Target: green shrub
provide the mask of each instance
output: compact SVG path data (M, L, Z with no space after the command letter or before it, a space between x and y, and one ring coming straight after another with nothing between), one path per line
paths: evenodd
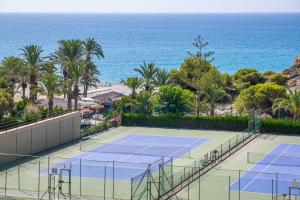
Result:
M246 89L242 90L235 102L234 106L237 110L240 113L244 113L242 112L248 111L254 108L260 108L264 110L271 109L274 100L280 98L285 97L286 93L286 90L284 86L282 86L272 83L266 83L262 84L258 84L250 87Z
M228 116L213 116L215 117L207 116L195 116L197 115L189 116L177 115L173 114L161 115L154 116L138 114L122 114L122 125L127 126L141 126L156 127L173 128L196 129L226 130L229 131L242 131L246 129L248 125L248 117ZM289 135L295 134L300 136L300 121L285 120L263 119L261 124L261 133L273 133Z
M270 76L268 81L271 82L272 82L279 85L285 85L288 79L287 76L282 73L277 73L275 74L274 74Z
M240 91L249 87L253 85L255 85L259 83L262 83L263 81L262 75L256 70L251 68L244 68L239 70L233 75L234 83L237 89Z
M288 135L293 134L300 135L300 121L284 120L268 119L266 119L262 121L261 130L262 133L275 133Z
M190 91L182 88L178 86L166 85L167 86L162 86L159 90L155 98L155 103L154 103L156 111L160 113L184 113L192 111L194 103L194 98L195 100L194 94Z
M197 129L205 129L220 130L241 131L246 129L248 124L248 117L224 116L216 116L212 117L208 116L197 116L195 115L191 116L187 116L172 114L161 115L153 116L138 114L122 114L122 125L129 126L142 126L159 127L174 128Z
M82 133L83 136L86 136L98 133L108 129L109 128L107 123L103 122L104 123L100 123L94 126L92 126L84 130Z

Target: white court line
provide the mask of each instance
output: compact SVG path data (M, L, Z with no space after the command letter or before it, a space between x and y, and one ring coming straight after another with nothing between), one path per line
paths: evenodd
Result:
M120 144L121 144L125 142L129 141L134 138L138 136L136 135L134 135L134 136L121 141L116 143L110 143L113 144L117 144L115 145ZM88 158L95 155L96 154L98 154L102 152L97 152L85 151L90 153L90 155L87 155L82 158ZM103 150L106 150L111 148L114 146L109 146L105 148L104 146ZM101 147L96 147L98 148L102 147L100 146Z
M250 183L251 185L255 180L256 179L272 165L272 163L273 163L279 159L281 155L282 155L293 145L289 144L290 145L286 147L285 150L280 153L270 164L264 167L262 171L259 172L261 173L259 173L249 182L248 183L248 184L241 189L241 191L245 190L249 185L250 187ZM270 155L272 154L267 154Z
M189 147L189 152L188 152L190 155L192 148L191 150L191 145L193 145L193 144L202 140L204 140L202 138L191 142L188 144L187 143L187 147ZM171 154L171 155L165 157L171 157L171 159L173 155L184 148L184 147L180 149L179 149ZM202 144L201 142L201 146L208 142L208 140L204 141ZM187 152L183 154L183 155L187 154Z
M147 149L148 148L153 146L153 144L150 144L150 146L147 146L141 149L136 151L136 152L129 154L126 156L125 156L122 158L116 161L120 161L119 162L131 156L135 156L133 155L140 156L136 154L138 154L138 153ZM146 155L140 155L143 156L148 156ZM150 154L149 157L151 156ZM156 156L159 157L161 156Z

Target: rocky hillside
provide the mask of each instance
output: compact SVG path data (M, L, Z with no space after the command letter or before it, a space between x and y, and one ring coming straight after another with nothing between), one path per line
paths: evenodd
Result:
M291 88L295 88L300 89L300 56L298 56L295 60L295 61L294 65L287 69L282 72L286 75L287 75L288 79L287 85Z

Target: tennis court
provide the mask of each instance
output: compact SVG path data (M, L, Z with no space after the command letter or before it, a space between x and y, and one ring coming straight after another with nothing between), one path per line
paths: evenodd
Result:
M99 143L99 146L95 148L89 149L85 146L81 145L81 150L86 151L79 155L49 167L52 168L56 168L60 169L72 165L71 176L77 176L95 178L101 178L105 175L107 179L111 178L118 179L128 179L144 172L150 164L152 166L150 170L157 171L159 164L165 164L172 161L174 159L182 157L186 154L189 155L192 149L199 147L209 141L208 139L199 137L195 138L189 137L154 136L149 135L128 135L106 144ZM85 166L80 165L83 159L85 163ZM44 174L48 172L48 169L43 169ZM104 167L107 173L103 175ZM112 173L113 170L119 173Z
M4 166L0 169L0 196L14 196L37 198L47 198L50 194L57 197L60 186L64 195L81 198L90 199L108 198L131 199L132 188L138 188L137 195L143 187L144 182L143 176L146 168L150 170L156 180L159 176L159 166L166 165L169 171L169 166L173 166L174 173L181 173L182 167L174 167L177 166L194 166L197 160L210 151L218 147L230 139L232 139L232 145L236 140L237 132L218 131L196 130L132 127L119 127L74 143L65 145L49 151L36 155L4 155L7 157L18 157L19 160L8 165ZM184 174L187 175L188 171Z
M256 153L248 153L248 163L257 163L251 170L246 173L237 181L231 186L231 190L238 190L246 192L251 192L272 194L275 193L277 194L296 195L300 196L300 189L299 185L300 181L300 144L279 144L269 153L264 155ZM273 185L270 187L270 183Z

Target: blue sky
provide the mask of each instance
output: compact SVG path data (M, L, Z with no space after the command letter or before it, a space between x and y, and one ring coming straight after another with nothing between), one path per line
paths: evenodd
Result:
M300 12L300 0L0 0L0 12L69 12L92 13L213 13L218 12L222 13L231 12Z

